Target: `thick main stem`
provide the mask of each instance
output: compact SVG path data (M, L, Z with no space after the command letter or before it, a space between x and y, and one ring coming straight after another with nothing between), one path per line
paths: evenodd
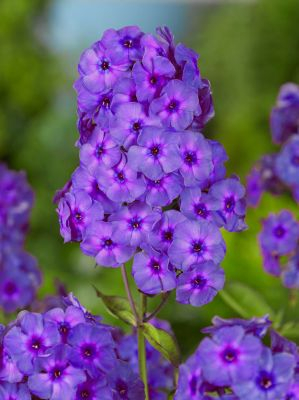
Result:
M140 375L144 384L145 390L145 400L149 400L149 396L148 383L147 377L146 354L146 344L144 336L142 329L142 321L146 312L146 299L145 295L141 294L140 320L141 322L137 325L138 347L138 351L139 369Z

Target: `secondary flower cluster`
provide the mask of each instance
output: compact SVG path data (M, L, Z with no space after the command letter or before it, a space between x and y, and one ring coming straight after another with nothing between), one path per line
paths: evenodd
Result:
M267 218L263 220L263 228L259 236L259 240L263 258L264 267L267 272L275 276L282 276L283 280L285 286L291 288L299 288L299 223L290 212L285 210L276 215L277 214L270 214Z
M0 308L3 308L5 312L9 313L29 305L34 298L37 289L41 282L41 276L36 260L23 249L25 240L25 236L28 228L31 209L33 204L34 196L33 192L27 182L25 174L22 172L9 171L4 164L0 164L0 271Z
M271 324L267 318L244 320L236 319L224 320L216 316L213 320L213 326L202 330L210 336L204 338L193 355L180 367L179 374L178 388L174 400L212 400L216 398L223 400L276 400L299 399L299 384L298 367L299 355L297 345L287 340L274 331L270 329L270 348L262 342Z
M222 287L224 282L224 274L219 265L225 254L225 245L220 232L221 226L230 231L239 231L244 229L245 204L244 199L245 190L236 176L225 178L226 171L224 166L227 156L222 146L217 142L205 138L200 131L214 113L209 81L201 78L197 64L198 54L181 44L175 45L171 32L167 28L157 29L158 37L142 33L138 27L126 27L117 31L112 29L105 31L101 39L83 52L79 64L79 78L75 84L78 95L78 125L80 137L77 143L80 150L80 164L67 184L56 196L61 232L65 241L79 241L84 253L95 258L97 264L106 267L117 267L134 257L132 272L138 288L145 293L152 295L177 289L177 301L198 306L209 302Z
M117 344L113 337L114 333L113 328L100 323L100 318L89 314L72 295L68 297L65 307L51 309L43 314L24 311L20 313L16 320L8 326L0 328L0 398L4 400L10 399L27 400L34 398L38 399L65 400L142 400L144 396L144 387L139 377L132 369L128 363L122 360L117 349Z
M273 141L282 147L278 153L266 155L259 160L252 170L248 177L247 184L247 196L248 204L254 207L258 205L263 192L267 191L273 194L279 194L286 190L291 190L295 200L299 203L299 106L299 86L292 83L289 83L282 86L279 93L276 107L273 108L270 121Z

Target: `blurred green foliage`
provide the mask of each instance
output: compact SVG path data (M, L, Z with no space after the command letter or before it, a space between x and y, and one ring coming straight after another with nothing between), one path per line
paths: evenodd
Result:
M59 234L58 223L52 199L54 192L66 182L78 163L78 152L74 145L76 138L76 99L71 87L76 65L66 71L62 66L64 62L63 55L59 61L50 54L41 40L47 23L47 1L29 0L1 0L0 5L0 158L6 160L11 168L25 169L36 194L36 204L33 211L31 229L26 248L38 258L45 276L44 283L40 296L54 291L53 281L56 276L91 310L104 315L106 321L115 322L105 311L103 306L90 285L95 284L103 293L119 295L124 294L120 271L116 269L95 268L93 261L81 254L78 244L64 244ZM199 28L197 14L193 12L192 34L186 35L185 43L197 49L201 56L200 64L203 75L211 80L214 94L216 117L209 123L206 133L208 137L217 139L224 145L229 155L228 171L240 174L243 180L252 165L263 153L275 150L271 142L268 124L269 112L274 103L280 85L285 81L299 81L299 65L297 56L299 45L299 0L261 0L251 4L228 5L208 8ZM260 228L260 219L266 216L268 212L290 207L298 214L297 207L288 196L277 198L265 195L258 210L249 210L247 220L249 230L240 234L224 233L227 244L227 255L223 264L228 282L239 281L258 291L271 306L275 313L283 309L282 318L286 320L295 319L298 306L293 294L284 289L279 280L263 272L256 237ZM184 354L190 353L199 341L201 328L209 324L215 314L225 317L238 316L236 312L228 307L219 296L210 304L200 309L177 304L172 296L160 315L172 323ZM150 305L157 304L158 299L150 299ZM254 301L249 306L254 313Z

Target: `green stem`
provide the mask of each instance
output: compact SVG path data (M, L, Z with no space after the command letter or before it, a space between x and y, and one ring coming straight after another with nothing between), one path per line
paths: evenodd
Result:
M126 270L125 264L122 264L121 267L121 271L124 284L128 300L130 304L131 309L134 315L136 322L136 326L138 326L139 322L139 317L135 304L130 288L130 287Z
M153 318L159 313L166 303L169 297L171 292L167 292L163 294L161 302L159 304L156 308L151 314L146 317L144 317L143 321L146 322L150 321Z
M137 327L138 345L138 351L139 369L140 375L144 384L145 390L145 400L149 400L149 396L148 383L147 376L146 355L146 344L142 329L142 324L138 323ZM146 300L147 300L145 295L141 294L141 304L140 321L142 321L144 316L146 313Z

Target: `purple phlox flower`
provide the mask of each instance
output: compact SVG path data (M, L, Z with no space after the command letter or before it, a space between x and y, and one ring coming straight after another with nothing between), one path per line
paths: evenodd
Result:
M212 338L204 338L198 348L197 352L199 363L202 369L203 376L209 383L220 386L229 386L233 383L248 382L254 377L258 368L258 363L262 349L262 344L258 338L250 334L246 334L245 330L240 326L234 326L232 327L224 327L215 332Z
M218 220L215 215L215 211L213 211L217 209L217 203L210 194L202 193L199 188L186 188L182 193L180 199L181 202L180 207L181 212L187 217L191 219L201 220L202 219L210 221L217 223Z
M175 199L179 196L183 189L183 181L180 175L176 173L172 173L164 176L160 179L156 180L152 180L146 179L146 191L144 195L146 203L153 207L162 206L166 206L170 204Z
M251 207L257 207L261 199L264 189L264 187L260 171L257 167L255 167L249 172L251 173L247 176L246 189L246 198L247 204Z
M267 154L260 159L257 164L256 167L260 174L261 182L264 190L276 195L282 194L285 189L285 185L281 181L277 175L275 168L277 154Z
M289 259L287 263L286 268L283 273L283 279L284 285L288 288L299 288L299 251L297 251L294 256L293 256Z
M273 329L270 330L271 344L271 349L274 354L277 353L288 353L293 355L298 363L299 359L299 357L298 348L296 343L285 338Z
M281 88L277 100L277 105L272 109L270 121L272 136L274 143L281 144L285 142L291 135L299 132L299 86L293 83L285 83Z
M143 131L145 126L160 126L161 124L158 118L152 117L148 117L142 105L138 103L134 102L130 102L119 105L115 113L115 118L111 120L110 128L110 132L115 141L120 144L124 146L125 149L129 149L130 146L136 144L139 136Z
M124 157L121 162L116 166L112 168L108 169L101 166L97 168L97 173L98 179L102 189L105 193L109 199L115 202L131 202L137 199L144 193L146 188L145 183L143 177L138 175L126 162Z
M54 196L53 198L53 202L54 204L58 204L62 197L63 198L67 192L69 192L72 186L72 180L70 179L62 188L56 191Z
M145 50L142 59L143 66L144 65L150 66L153 61L156 57L165 57L169 58L169 43L166 43L166 41L156 37L150 34L144 34L144 35L141 40L141 43Z
M83 78L78 78L74 85L74 89L76 90L78 97L77 103L78 105L79 115L84 115L84 119L85 121L83 127L79 125L80 129L80 139L78 145L82 141L84 144L87 141L94 128L97 122L103 125L107 128L109 124L109 119L112 115L111 106L113 99L113 94L112 90L106 90L100 93L91 93L87 90L83 84Z
M117 109L119 105L128 103L133 102L137 102L136 90L136 86L134 80L131 78L124 78L120 80L114 85L113 92L113 99L111 104L111 108L114 113Z
M123 207L117 212L113 214L109 217L109 221L113 222L116 228L115 230L114 237L117 242L126 244L135 247L139 246L142 242L146 241L149 234L150 233L155 222L160 219L160 213L152 211L152 208L146 204L141 202L135 202L127 207Z
M69 333L72 329L77 325L85 322L85 317L84 313L80 308L73 306L69 306L64 310L60 308L55 308L45 313L44 318L45 321L55 323L60 334L62 342L66 344Z
M101 205L103 209L105 214L113 212L119 209L120 205L114 202L107 197L105 193L101 190L99 182L101 178L101 169L97 168L91 173L89 170L83 167L78 167L74 172L72 176L72 182L74 191L82 190L86 192L91 198Z
M202 306L212 301L212 299L216 296L217 292L223 288L225 278L223 269L209 260L208 262L197 265L192 265L190 269L179 276L177 282L176 299L179 303L186 304L190 304L194 306Z
M174 36L170 29L166 26L164 26L156 28L156 32L159 38L160 39L166 44L169 46L169 50L173 50L175 45L174 44Z
M299 400L299 383L298 378L296 381L292 382L288 389L284 399L287 400Z
M208 79L201 79L199 82L199 87L198 91L199 103L201 110L200 116L195 116L194 120L192 124L192 130L202 130L209 120L213 118L215 114L214 105L212 96L211 85ZM190 77L190 73L186 74L190 69L187 64L184 69L183 78L187 79L192 78L192 75ZM197 85L197 80L196 74L193 78L194 85ZM195 74L191 69L191 74Z
M3 382L1 383L0 384L0 400L29 400L32 398L30 394L26 384L18 384Z
M97 399L106 400L111 400L113 399L111 390L108 386L106 377L104 375L99 378L95 379L96 380L88 379L82 383L77 386L76 394L73 400L99 400Z
M181 167L180 172L184 179L184 184L189 187L195 186L203 188L203 185L208 178L213 168L212 159L212 153L210 145L203 135L197 132L188 131L180 133L180 154L183 162Z
M267 218L262 221L263 227L261 233L260 231L259 240L262 250L273 255L284 255L289 253L293 251L296 247L299 237L299 224L294 218L291 212L284 210L277 214L270 214Z
M293 135L285 144L279 154L277 155L275 165L275 170L279 178L286 184L291 186L298 185L299 177L299 135Z
M234 177L222 180L215 183L211 186L209 193L216 202L215 207L220 218L219 221L223 220L223 224L225 228L229 231L242 231L247 227L244 221L246 209L245 194L245 190L244 186L240 183L239 179Z
M82 112L78 111L79 117L78 119L77 126L80 136L76 144L79 147L84 144L87 143L93 132L96 127L96 125L93 120L93 118L88 115L86 115L86 112Z
M232 387L235 394L243 400L271 400L282 399L291 383L293 377L295 364L295 359L291 354L285 353L272 354L269 348L264 348L259 360L259 366L257 362L256 366L260 368L256 373L253 379L241 382L234 382L233 387Z
M18 370L16 363L11 357L8 353L6 348L5 347L2 343L0 343L0 382L4 382L15 383L21 382L23 378L23 374Z
M150 111L151 115L158 115L165 127L172 127L179 130L184 129L191 125L192 122L195 115L199 115L201 110L200 109L198 98L196 91L185 84L181 81L176 79L169 82L164 88L161 93L161 97L153 100L150 105Z
M194 50L187 47L183 44L182 43L178 43L175 47L174 55L175 59L175 60L178 65L182 70L186 68L187 65L191 70L191 66L193 68L196 76L199 77L198 61L199 57L199 56ZM190 84L190 80L189 82L185 82Z
M141 62L135 63L132 71L132 75L136 83L138 101L146 101L150 102L153 98L160 94L160 92L163 87L167 82L171 78L175 75L175 68L168 58L164 57L158 55L151 59L152 49L146 49L142 64ZM146 54L149 50L150 55Z
M183 214L175 210L169 210L162 213L162 217L159 221L155 223L152 230L149 235L149 242L152 247L158 251L167 252L168 249L173 240L174 231L177 224L181 223L186 219Z
M110 135L109 132L106 132L99 128L96 128L93 132L87 143L82 146L80 150L80 161L86 168L92 172L96 169L96 167L102 163L107 167L111 167L118 163L121 157L121 153L119 148Z
M103 372L109 371L116 366L116 356L114 346L115 346L110 332L106 327L82 323L75 326L69 334L68 341L71 347L71 352L69 356L69 359L73 366L79 368L83 368L87 370L91 377L95 378L96 377Z
M83 313L85 317L85 320L87 323L98 324L102 321L102 317L100 316L91 314L79 301L73 293L72 292L67 295L67 296L63 298L64 306L66 307L73 306L80 309Z
M127 363L119 362L116 368L112 370L108 377L109 382L109 386L112 390L113 396L113 400L140 400L144 398L144 388L143 384L138 375L131 370Z
M176 287L176 275L170 265L168 257L153 250L152 253L148 254L144 252L138 253L134 256L132 271L133 276L137 286L141 291L147 294L156 294L169 291Z
M280 276L282 271L281 259L279 255L265 251L262 247L263 266L264 270L268 273L274 276Z
M143 49L140 42L144 34L141 31L139 27L135 26L128 26L118 30L110 29L105 31L101 40L102 44L108 49L113 49L113 53L121 59L128 58L128 60L133 61L140 59L143 53Z
M269 328L272 324L267 315L259 318L255 317L249 320L241 319L238 318L226 319L216 316L212 320L213 326L207 327L202 329L201 332L205 334L213 334L223 327L241 326L246 332L254 335L262 339L266 334Z
M128 71L130 64L127 55L115 52L113 48L106 49L100 41L98 41L91 47L85 50L81 56L78 68L78 70L82 78L82 84L90 93L99 93L111 88L120 76L126 76L125 71Z
M84 254L95 258L98 265L105 267L116 267L132 258L135 248L115 240L115 233L118 229L117 225L107 222L97 222L89 226L86 232L85 238L81 244L81 248Z
M103 219L104 213L103 209L100 203L94 203L89 195L84 190L75 190L68 193L60 200L57 211L59 216L60 224L60 230L61 234L64 238L65 242L70 241L81 241L87 226L93 221L99 221Z
M174 232L174 239L170 247L168 252L171 262L180 269L187 270L192 264L200 264L210 260L217 264L221 262L224 257L226 249L223 239L219 230L215 224L204 220L199 221L186 221L177 225Z
M40 358L37 363L37 369L35 373L29 376L28 383L31 393L42 399L57 400L63 399L68 400L73 400L76 386L84 381L86 378L85 372L82 370L74 367L70 364L68 359L70 350L70 348L64 345L58 345L49 356Z
M12 359L15 360L20 371L26 374L31 374L34 370L35 362L39 357L44 355L56 344L60 343L60 336L55 324L44 321L42 315L36 313L24 312L19 318L18 325L11 328L4 337L4 345Z
M168 132L154 127L146 127L139 136L137 141L138 145L131 147L128 153L128 164L136 171L142 172L146 177L152 180L157 180L161 178L166 174L176 171L181 166L182 162L179 152L178 143L178 138L176 134L172 132Z
M29 254L20 250L15 250L14 254L8 255L3 258L0 271L0 306L7 312L12 312L29 305L33 300L37 290L41 283L42 279L40 270L38 268L36 259Z
M197 355L195 354L188 358L186 362L179 367L179 376L177 388L174 399L177 400L184 400L188 399L192 400L196 400L200 399L202 394L202 385L203 383L202 372Z

